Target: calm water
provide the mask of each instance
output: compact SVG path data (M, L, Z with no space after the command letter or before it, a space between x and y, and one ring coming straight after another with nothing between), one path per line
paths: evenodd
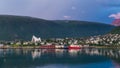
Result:
M74 50L58 49L41 49L43 50L39 49L0 49L0 68L120 68L120 50L118 49L97 49L93 48L91 49L86 49Z

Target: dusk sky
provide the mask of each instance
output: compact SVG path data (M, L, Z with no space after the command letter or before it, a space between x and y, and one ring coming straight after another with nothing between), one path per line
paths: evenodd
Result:
M115 19L113 18L118 19L120 19L120 0L0 0L0 14L4 15L8 14L9 15L15 15L28 16L41 18L51 20L66 20L64 19L71 20L75 20L90 21L106 23L110 23Z

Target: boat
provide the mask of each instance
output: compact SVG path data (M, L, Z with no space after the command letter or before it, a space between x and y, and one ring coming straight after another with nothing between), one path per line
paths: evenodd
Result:
M55 48L58 49L64 49L64 45L55 45Z
M82 47L79 45L72 45L68 46L68 49L80 49Z

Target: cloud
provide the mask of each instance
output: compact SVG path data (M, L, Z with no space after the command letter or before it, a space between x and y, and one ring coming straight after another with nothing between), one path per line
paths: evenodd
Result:
M70 16L63 16L65 20L66 19L70 19L72 17Z
M120 19L120 12L116 14L112 14L108 17L116 19Z

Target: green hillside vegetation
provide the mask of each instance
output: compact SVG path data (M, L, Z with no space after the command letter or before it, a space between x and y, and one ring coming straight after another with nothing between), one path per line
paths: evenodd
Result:
M120 26L115 28L109 33L114 34L120 34Z
M24 16L18 16L4 15L0 15L0 40L12 40L19 39L26 40L30 40L33 35L35 35L42 38L58 38L73 37L71 38L76 37L83 37L96 35L100 35L104 34L108 32L115 27L112 26L107 24L106 24L91 22L80 21L76 21L60 20L45 20L37 18L28 17Z

